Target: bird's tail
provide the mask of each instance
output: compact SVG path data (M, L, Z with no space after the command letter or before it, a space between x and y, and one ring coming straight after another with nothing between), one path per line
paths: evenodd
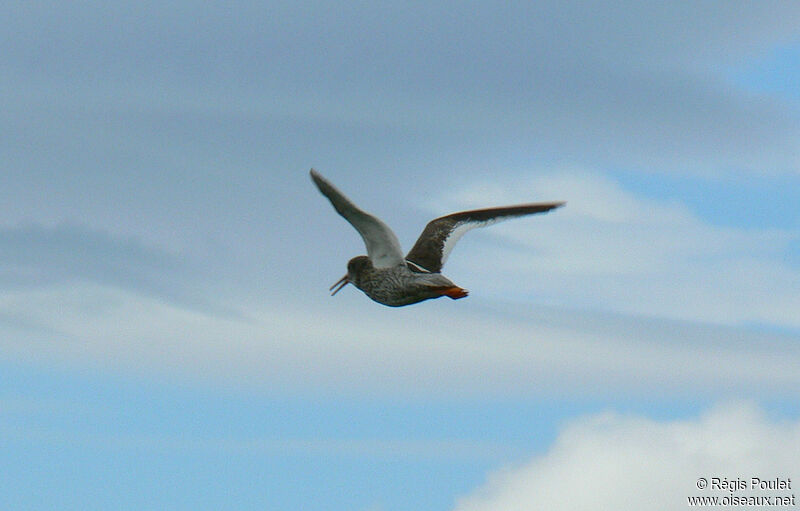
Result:
M452 299L459 299L468 296L468 290L456 286L448 287L440 290L442 296L447 296Z

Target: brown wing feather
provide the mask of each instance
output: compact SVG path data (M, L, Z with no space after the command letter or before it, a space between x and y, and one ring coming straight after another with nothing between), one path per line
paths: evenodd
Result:
M429 222L413 247L406 256L407 260L431 272L439 273L454 244L463 233L473 228L485 226L514 217L546 212L564 205L564 202L547 202L465 211L451 214L437 218Z

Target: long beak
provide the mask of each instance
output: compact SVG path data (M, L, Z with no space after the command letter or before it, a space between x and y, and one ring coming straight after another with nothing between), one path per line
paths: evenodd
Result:
M331 296L333 296L334 295L349 283L348 276L346 275L339 280L335 283L328 289L332 291Z

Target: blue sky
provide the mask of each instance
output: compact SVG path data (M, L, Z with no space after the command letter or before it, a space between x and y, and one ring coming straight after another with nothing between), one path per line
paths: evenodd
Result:
M500 6L493 2L373 4L350 2L176 2L12 2L0 8L0 398L0 499L12 509L317 509L324 510L644 509L655 501L664 509L683 509L700 476L800 478L800 451L800 209L800 9L785 2L620 2L613 5L555 2ZM351 287L330 299L326 288L343 274L348 259L365 251L357 234L332 209L307 178L312 166L393 228L408 248L429 218L465 208L545 200L567 200L567 207L546 216L508 222L467 234L449 259L444 274L472 292L466 301L437 300L401 309L382 308Z

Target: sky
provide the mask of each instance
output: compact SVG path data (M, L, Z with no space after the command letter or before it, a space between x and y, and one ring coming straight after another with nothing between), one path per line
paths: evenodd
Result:
M800 479L800 7L789 2L393 2L5 2L0 9L0 465L0 502L19 510L344 510L367 511L597 510L686 509L689 497L792 496L795 490L699 488L704 480ZM313 166L362 207L386 220L408 249L429 219L461 209L540 201L567 200L564 209L469 232L452 252L443 273L471 293L467 300L436 300L398 309L379 306L350 285L332 298L327 290L346 270L347 259L365 252L361 239L314 187L307 172Z

